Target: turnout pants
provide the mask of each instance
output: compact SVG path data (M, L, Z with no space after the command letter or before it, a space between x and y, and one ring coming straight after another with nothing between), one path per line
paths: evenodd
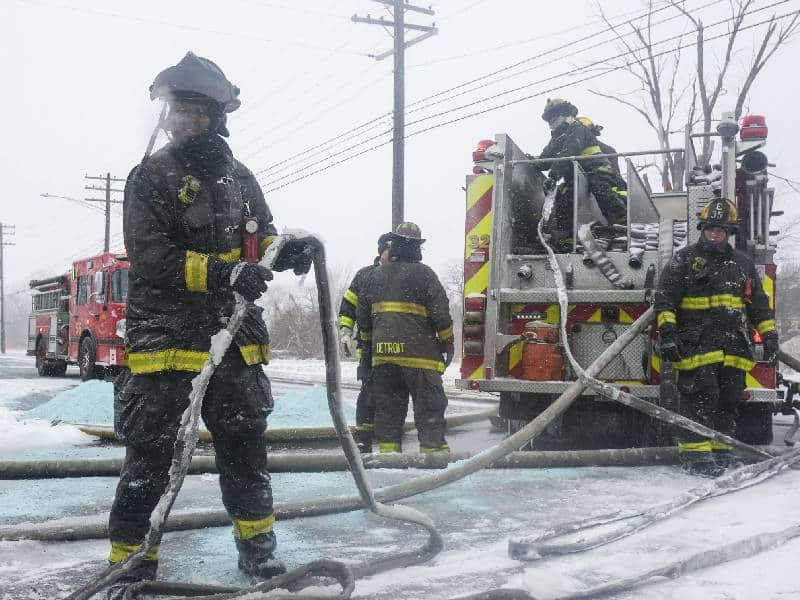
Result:
M614 174L601 171L587 173L588 186L596 201L601 212L610 225L617 224L626 225L627 217L627 196L626 185L622 178ZM549 227L556 249L562 246L562 250L570 250L572 241L574 218L574 190L572 181L564 181L558 188L555 196L553 210L549 223Z
M373 439L375 407L371 394L371 384L372 370L369 353L364 353L360 359L359 366L357 372L357 377L361 382L361 386L356 403L356 423L355 440L361 452L371 452Z
M449 451L445 436L446 423L444 416L448 401L443 389L441 374L431 370L399 366L391 364L384 364L374 368L372 372L372 394L375 406L375 436L380 452L401 452L402 446L403 428L408 409L409 394L413 403L414 420L416 425L421 452Z
M718 363L700 367L695 369L678 372L677 386L680 396L681 413L695 421L728 435L735 435L735 422L738 406L742 400L742 395L745 388L745 371ZM712 460L716 454L730 455L730 446L707 439L700 435L681 429L676 435L679 453L684 462L704 462Z
M231 347L211 379L203 402L202 417L212 435L223 503L233 522L234 536L237 540L257 541L264 553L271 553L275 546L273 505L264 434L267 418L273 406L270 384L260 365L247 366L236 347ZM196 373L171 371L159 373L131 375L115 396L115 431L126 442L126 454L110 515L109 530L112 547L110 561L118 562L137 549L149 528L150 515L166 487L173 449L182 412L188 405L192 379ZM156 560L154 552L146 558Z

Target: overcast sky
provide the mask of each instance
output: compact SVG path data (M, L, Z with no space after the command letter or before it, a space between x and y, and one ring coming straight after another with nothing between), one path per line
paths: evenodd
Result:
M343 158L389 139L383 132L389 127L392 96L391 58L378 62L366 55L390 48L391 36L380 27L350 22L353 13L389 16L381 4L368 0L189 0L124 2L120 0L1 0L0 5L0 50L5 84L0 99L6 139L0 150L0 172L4 186L0 201L0 221L16 225L15 246L5 247L6 293L24 288L30 278L63 273L71 260L102 251L103 213L65 200L41 197L42 192L79 198L98 195L84 191L84 174L124 177L141 158L160 107L149 99L148 88L158 71L177 62L189 50L214 60L241 89L242 108L229 116L230 142L237 157L259 175L278 228L302 228L319 233L327 242L332 263L356 268L372 260L376 237L391 226L391 143L278 190L271 189L330 164L331 157ZM408 126L411 132L535 93L539 96L410 137L406 147L406 219L418 222L426 238L425 260L437 269L460 259L463 249L464 178L471 168L471 151L478 140L506 131L528 152L538 152L550 135L540 115L546 96L565 96L605 128L603 139L620 150L639 150L656 147L654 135L641 118L616 103L589 94L588 87L617 95L636 90L636 81L619 71L568 87L570 80L588 76L578 68L620 53L590 0L441 0L433 4L437 17L409 13L406 20L422 24L437 23L441 33L406 52L408 123L466 104L473 105ZM766 114L770 130L768 154L780 175L799 180L798 43L794 39L773 58L754 85L750 100L751 112ZM764 28L744 32L730 76L730 93L719 102L719 111L732 109L737 86ZM686 0L687 6L708 25L728 17L728 1ZM776 4L749 17L746 24L800 9L800 0L755 1L754 10ZM603 9L619 23L643 11L640 0L602 0ZM681 31L686 23L670 9L655 13L656 37L661 40ZM797 216L797 194L775 179L780 207ZM121 247L121 216L117 207L112 218L112 246ZM683 52L683 81L689 81L694 67L693 48ZM478 77L478 83L424 102L413 103ZM314 149L310 160L290 157L339 135L337 142ZM520 61L500 76L485 77ZM709 27L708 36L724 31ZM675 40L659 48L676 48Z

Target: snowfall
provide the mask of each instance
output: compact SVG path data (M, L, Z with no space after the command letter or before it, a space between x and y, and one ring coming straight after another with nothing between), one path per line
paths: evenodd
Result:
M398 502L428 514L444 538L445 549L429 563L358 580L353 598L454 598L496 588L522 588L538 599L569 598L585 589L638 575L683 558L758 534L783 530L800 522L800 471L790 469L747 489L707 500L626 538L586 552L524 563L508 557L508 540L535 536L557 525L618 511L634 514L704 483L672 466L496 470L481 471L450 485ZM0 461L122 457L125 449L83 433L75 424L110 425L113 420L111 383L97 381L81 382L72 366L64 378L38 377L30 357L14 352L0 356ZM607 597L687 600L800 598L800 580L794 578L800 541L796 539L752 557L698 570L675 578L654 578L639 587ZM362 561L417 547L425 541L424 532L356 510L344 514L279 521L276 526L279 556L292 568L319 558ZM0 600L64 598L104 567L109 542L98 539L72 542L0 541ZM69 524L106 519L116 485L114 476L32 480L0 480L0 530L18 525ZM159 579L238 586L253 586L257 581L239 572L230 528L217 527L166 534L161 544ZM320 361L277 360L265 369L273 382L276 409L270 419L270 427L329 425L324 385L324 365ZM349 472L333 473L275 473L272 478L276 503L357 494ZM188 475L175 506L174 511L221 509L217 475ZM491 432L487 421L457 428L447 435L454 451L477 451L501 442L503 434ZM450 414L481 411L497 401L493 396L477 397L456 391L452 384L458 369L454 364L446 375ZM430 470L368 470L375 489L429 474ZM352 423L357 387L354 362L343 364L344 400L348 420ZM775 418L776 443L780 444L789 418ZM408 452L416 452L412 432L405 439ZM274 447L273 452L298 452L298 448Z

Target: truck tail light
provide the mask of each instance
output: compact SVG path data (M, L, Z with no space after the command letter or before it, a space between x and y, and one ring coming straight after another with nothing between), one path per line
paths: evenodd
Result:
M494 140L480 140L477 145L477 149L473 151L472 156L473 162L485 161L492 159L486 157L485 151L492 146L496 145L495 144Z
M758 330L753 330L752 336L753 342L753 343L758 344L764 343L763 342L762 338Z
M742 125L740 131L740 138L743 140L762 140L767 138L768 134L768 129L764 115L748 115L742 118Z

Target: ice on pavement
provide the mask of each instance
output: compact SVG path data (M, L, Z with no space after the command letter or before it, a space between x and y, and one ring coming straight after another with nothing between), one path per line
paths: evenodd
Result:
M104 425L109 426L113 424L113 387L112 383L93 380L83 383L71 389L58 393L49 401L27 412L26 416L42 419L48 421L59 420L69 423ZM332 425L325 390L322 386L316 385L289 390L275 398L275 407L269 419L269 427L325 426ZM354 422L354 406L344 405L345 414L349 422Z
M0 407L0 459L7 459L22 453L46 449L51 450L91 442L93 438L83 433L76 427L64 424L53 426L47 421L36 419L20 419L7 408Z

